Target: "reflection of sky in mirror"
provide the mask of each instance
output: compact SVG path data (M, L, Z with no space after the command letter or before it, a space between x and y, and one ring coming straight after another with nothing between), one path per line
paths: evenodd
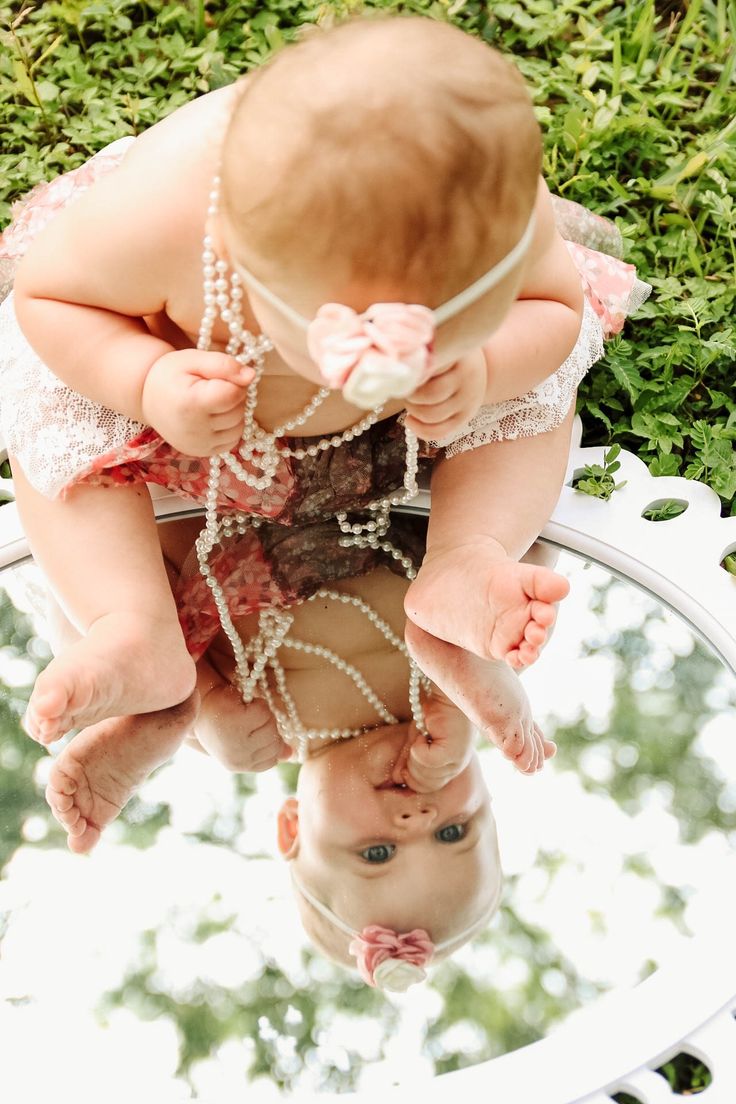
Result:
M524 679L538 722L561 743L557 760L534 778L522 777L491 748L480 752L496 814L507 886L503 907L485 934L434 971L429 984L386 999L307 951L282 861L276 858L274 818L294 768L244 781L188 748L153 776L89 858L68 854L40 803L19 828L22 839L0 881L0 1037L14 1040L0 1075L2 1088L26 1086L28 1099L59 1090L59 1070L73 1071L75 1096L104 1088L106 1101L127 1100L145 1078L147 1096L164 1104L193 1098L230 1099L247 1087L248 1099L279 1098L278 1084L303 1089L376 1089L484 1059L540 1036L596 994L633 985L708 923L731 867L736 805L733 683L679 620L634 588L565 556L560 566L574 582L551 645ZM0 653L0 678L20 687L33 678L33 664ZM34 770L41 794L50 759L43 757ZM0 747L0 765L12 770L14 748ZM656 731L661 739L643 747L641 734ZM697 792L688 791L681 771L689 771Z

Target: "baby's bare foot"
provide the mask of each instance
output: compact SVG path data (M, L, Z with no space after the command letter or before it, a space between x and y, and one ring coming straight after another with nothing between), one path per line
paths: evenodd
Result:
M532 773L541 769L546 759L555 755L556 745L545 738L533 719L529 701L518 677L504 662L497 660L484 660L451 644L433 637L412 623L407 621L405 631L406 646L421 669L448 699L456 705L478 731L488 738L523 773Z
M53 763L45 795L54 816L67 831L69 849L76 853L87 853L96 845L103 829L116 818L131 796L155 768L167 761L175 752L197 718L198 696L195 690L185 702L167 709L138 716L109 718L77 734Z
M195 682L195 666L188 653L178 624L147 623L136 617L112 614L101 618L92 626L86 636L64 650L39 676L34 687L24 720L25 727L30 736L42 744L48 744L58 739L71 729L90 725L106 718L152 712L178 704L191 693Z
M430 634L486 659L502 659L515 669L527 666L536 660L556 617L555 604L568 594L568 581L546 567L500 558L483 543L428 556L406 594L405 610L410 620Z

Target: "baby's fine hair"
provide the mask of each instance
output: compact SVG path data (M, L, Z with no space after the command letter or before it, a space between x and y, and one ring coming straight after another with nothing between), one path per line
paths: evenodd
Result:
M519 240L534 203L541 164L540 132L523 78L497 51L452 26L426 17L357 18L288 46L246 80L225 139L222 169L223 213L237 245L235 257L276 290L295 277L319 282L327 271L335 282L367 281L404 300L437 306L483 273Z

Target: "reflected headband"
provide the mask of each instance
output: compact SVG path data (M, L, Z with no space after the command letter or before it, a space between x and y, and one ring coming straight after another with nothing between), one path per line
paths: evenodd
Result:
M497 909L502 887L502 879L500 875L493 899L481 916L462 932L435 945L424 929L415 929L404 934L378 925L369 925L359 932L338 917L306 888L292 872L293 884L303 898L334 926L350 937L349 953L355 956L361 977L370 986L393 992L404 992L413 984L425 980L427 975L424 968L435 954L462 942L476 934L485 926Z

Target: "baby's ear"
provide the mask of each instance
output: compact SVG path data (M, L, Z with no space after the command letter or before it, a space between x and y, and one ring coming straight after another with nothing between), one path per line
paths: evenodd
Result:
M288 860L294 859L298 853L298 800L294 797L290 797L283 804L278 814L278 822L277 840L279 849L282 855Z

